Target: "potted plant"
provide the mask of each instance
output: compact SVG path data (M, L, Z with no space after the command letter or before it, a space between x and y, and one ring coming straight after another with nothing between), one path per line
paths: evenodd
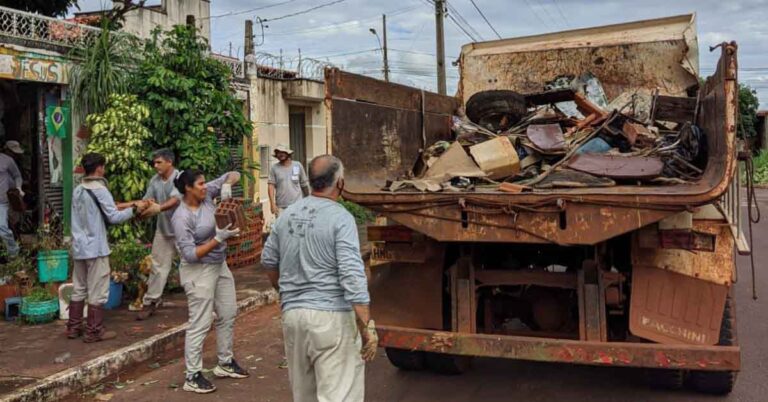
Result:
M134 297L139 293L140 283L146 280L147 276L140 272L140 265L150 253L150 249L149 245L144 244L137 240L123 240L112 246L112 252L110 256L110 265L111 269L110 284L110 295L105 308L112 309L119 307L122 302L124 291L130 297Z
M69 252L61 234L57 233L52 230L41 230L38 236L38 249L37 258L38 278L40 283L57 282L62 282L67 280L69 269Z
M6 256L3 264L0 264L0 315L5 311L5 298L15 297L19 295L18 287L14 280L14 278L17 272L25 272L32 267L32 262L28 255L22 251L20 254L14 257L10 257Z
M42 287L34 287L30 293L22 298L21 307L21 314L23 321L32 324L40 324L50 322L54 320L58 313L59 304L57 297L53 295L50 291Z

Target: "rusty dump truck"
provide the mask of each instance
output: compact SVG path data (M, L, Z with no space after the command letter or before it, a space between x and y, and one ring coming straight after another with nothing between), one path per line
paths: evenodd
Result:
M343 196L385 217L366 229L372 248L370 272L371 309L378 326L380 341L393 365L406 370L430 369L447 373L461 373L476 356L588 365L644 368L652 385L668 388L688 386L705 393L730 393L740 366L740 349L737 343L733 286L736 279L735 252L750 252L739 227L738 157L736 135L738 109L736 43L723 43L711 50L721 55L711 75L700 81L699 56L694 14L661 19L465 45L461 50L459 88L454 98L332 69L326 70L326 100L330 149L345 162L346 187ZM541 92L543 83L563 74L580 74L589 72L600 80L609 99L636 88L658 91L667 104L664 121L693 121L704 133L707 149L706 166L693 182L576 188L554 188L515 193L484 189L461 192L386 191L385 184L411 171L426 146L440 140L453 141L452 118L475 92L503 89L526 94Z

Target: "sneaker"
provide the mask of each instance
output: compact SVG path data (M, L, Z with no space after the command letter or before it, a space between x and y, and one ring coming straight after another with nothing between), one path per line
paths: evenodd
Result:
M147 305L143 306L142 310L138 312L136 319L140 321L145 320L151 317L161 305L162 303L161 301L157 301Z
M213 392L216 390L215 386L203 376L201 372L198 372L190 376L187 377L184 384L183 389L185 391L193 392L201 394L205 394Z
M249 375L248 371L239 366L233 358L230 363L225 365L220 364L215 367L213 371L213 374L218 377L223 378L227 377L230 378L235 378L239 379L243 378L247 378Z

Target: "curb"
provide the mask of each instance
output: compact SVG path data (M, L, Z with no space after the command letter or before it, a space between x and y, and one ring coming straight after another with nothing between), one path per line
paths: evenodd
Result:
M185 323L144 340L127 346L77 366L52 375L15 391L2 397L0 402L37 402L56 401L76 391L97 383L107 377L117 373L129 366L146 361L168 347L183 341L187 324ZM237 303L237 315L251 311L261 306L275 303L279 297L274 290L260 292Z

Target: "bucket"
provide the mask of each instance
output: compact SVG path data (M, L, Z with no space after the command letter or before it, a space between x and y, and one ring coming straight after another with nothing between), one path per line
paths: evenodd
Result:
M117 308L122 304L123 294L123 284L114 282L115 281L110 280L109 290L109 294L107 302L104 306L105 309L111 310Z
M38 252L37 261L38 259L38 273L40 283L57 282L62 282L67 280L68 272L68 250L51 250L49 251L42 251Z

